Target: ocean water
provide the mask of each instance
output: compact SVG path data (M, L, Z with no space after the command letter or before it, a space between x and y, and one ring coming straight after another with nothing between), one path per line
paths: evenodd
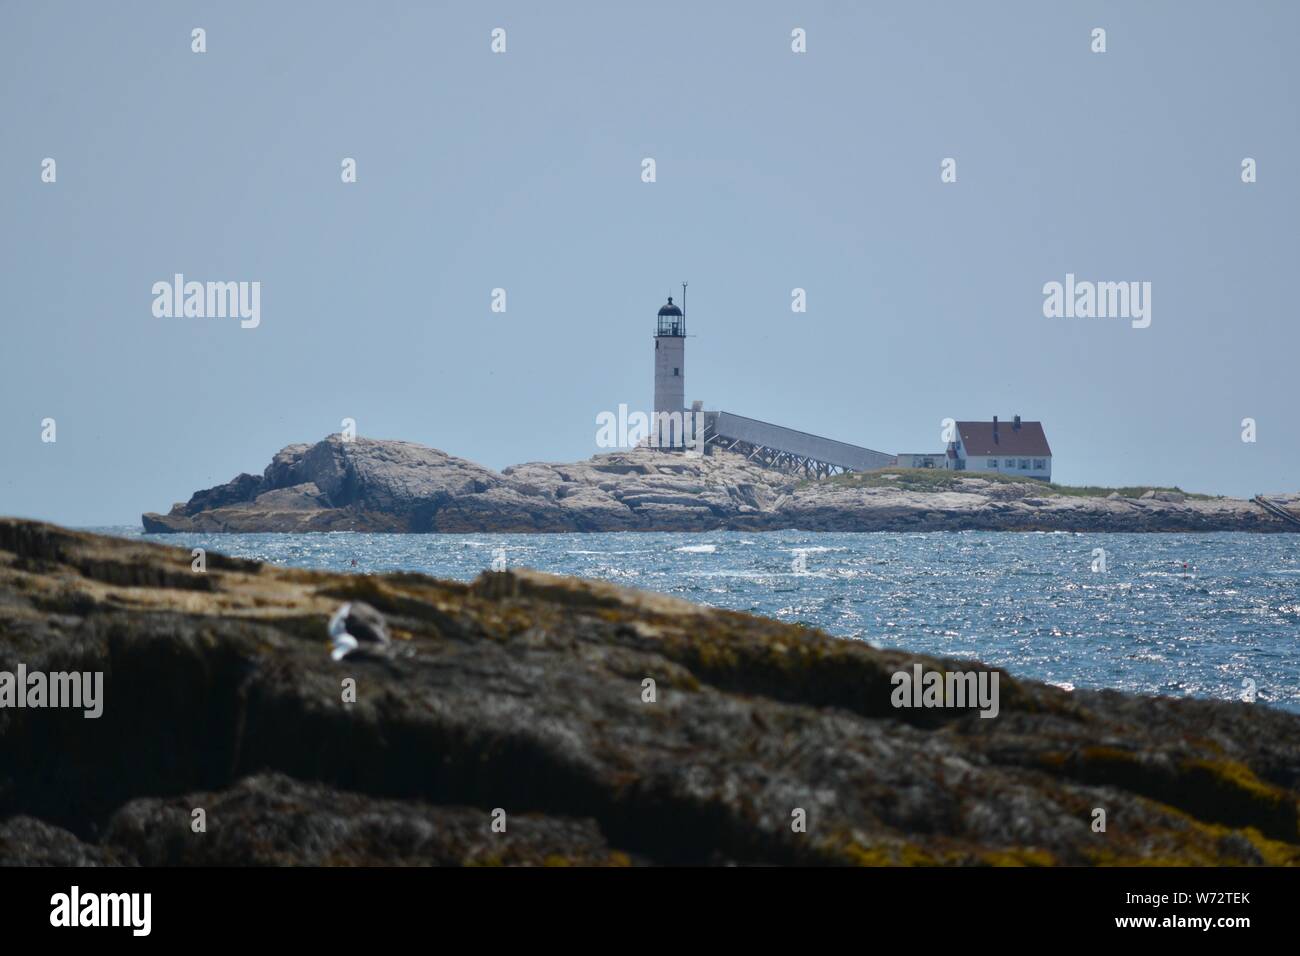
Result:
M1256 702L1300 712L1300 536L1237 534L1108 534L963 532L897 533L716 532L695 534L397 535L359 533L143 535L138 528L105 528L98 531L293 566L360 572L411 571L469 581L503 555L506 564L603 580L667 593L698 603L813 625L843 638L943 656L977 659L1017 674L1072 688L1113 688L1142 693L1241 700L1253 690ZM1106 571L1093 570L1099 548L1106 551Z

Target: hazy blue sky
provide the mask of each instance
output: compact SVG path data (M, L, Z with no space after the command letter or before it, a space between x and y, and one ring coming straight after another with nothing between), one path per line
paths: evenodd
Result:
M1288 2L509 3L0 2L0 6L0 243L4 316L0 351L0 511L76 524L128 523L242 471L260 472L282 445L321 438L353 416L362 435L419 441L497 468L526 460L571 460L595 453L596 413L651 402L653 317L668 292L690 280L687 399L890 452L938 449L940 419L1020 415L1045 422L1059 482L1160 483L1231 494L1300 489L1296 311L1299 4ZM189 279L262 282L261 327L241 330L236 319L154 318L151 285L180 271ZM1070 272L1085 280L1152 282L1152 322L1044 318L1042 286ZM1242 157L1257 159L1259 182L1241 183ZM339 181L344 156L358 160L358 183ZM942 158L957 159L958 182L940 183ZM492 28L506 28L508 53L490 52ZM492 288L507 289L508 312L489 311ZM191 53L192 28L206 28L208 53ZM790 52L792 28L807 30L807 54ZM1107 29L1107 53L1090 52L1092 28ZM791 313L792 288L807 289L808 312ZM1242 443L1240 421L1258 419L1258 442ZM57 183L39 181L44 157L57 160ZM57 419L57 443L40 442L44 417ZM642 158L657 160L657 183L641 182Z

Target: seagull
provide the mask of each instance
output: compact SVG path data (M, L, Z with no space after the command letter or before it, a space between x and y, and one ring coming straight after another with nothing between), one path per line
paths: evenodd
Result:
M329 620L328 633L333 642L331 657L334 661L340 661L366 644L366 651L383 654L390 648L391 642L383 616L366 602L345 602Z

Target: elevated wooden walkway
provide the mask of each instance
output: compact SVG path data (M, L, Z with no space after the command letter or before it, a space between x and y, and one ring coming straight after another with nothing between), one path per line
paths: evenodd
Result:
M1300 529L1300 517L1283 507L1261 495L1256 495L1252 500L1266 511Z
M705 413L705 445L742 453L750 460L767 467L818 478L841 472L869 470L888 466L896 460L892 455L722 411Z

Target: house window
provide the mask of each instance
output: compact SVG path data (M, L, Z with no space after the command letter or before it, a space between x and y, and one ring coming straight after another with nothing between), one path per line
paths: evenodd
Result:
M1005 459L1005 467L1009 469L1015 469L1015 459Z
M1046 466L1046 462L1045 459L1034 459L1034 470L1045 470Z
M1019 466L1020 470L1029 470L1030 464L1030 459L1019 459Z
M998 469L998 459L987 459L987 467L991 469Z
M674 370L674 376L678 376L679 374L679 368L675 367Z

